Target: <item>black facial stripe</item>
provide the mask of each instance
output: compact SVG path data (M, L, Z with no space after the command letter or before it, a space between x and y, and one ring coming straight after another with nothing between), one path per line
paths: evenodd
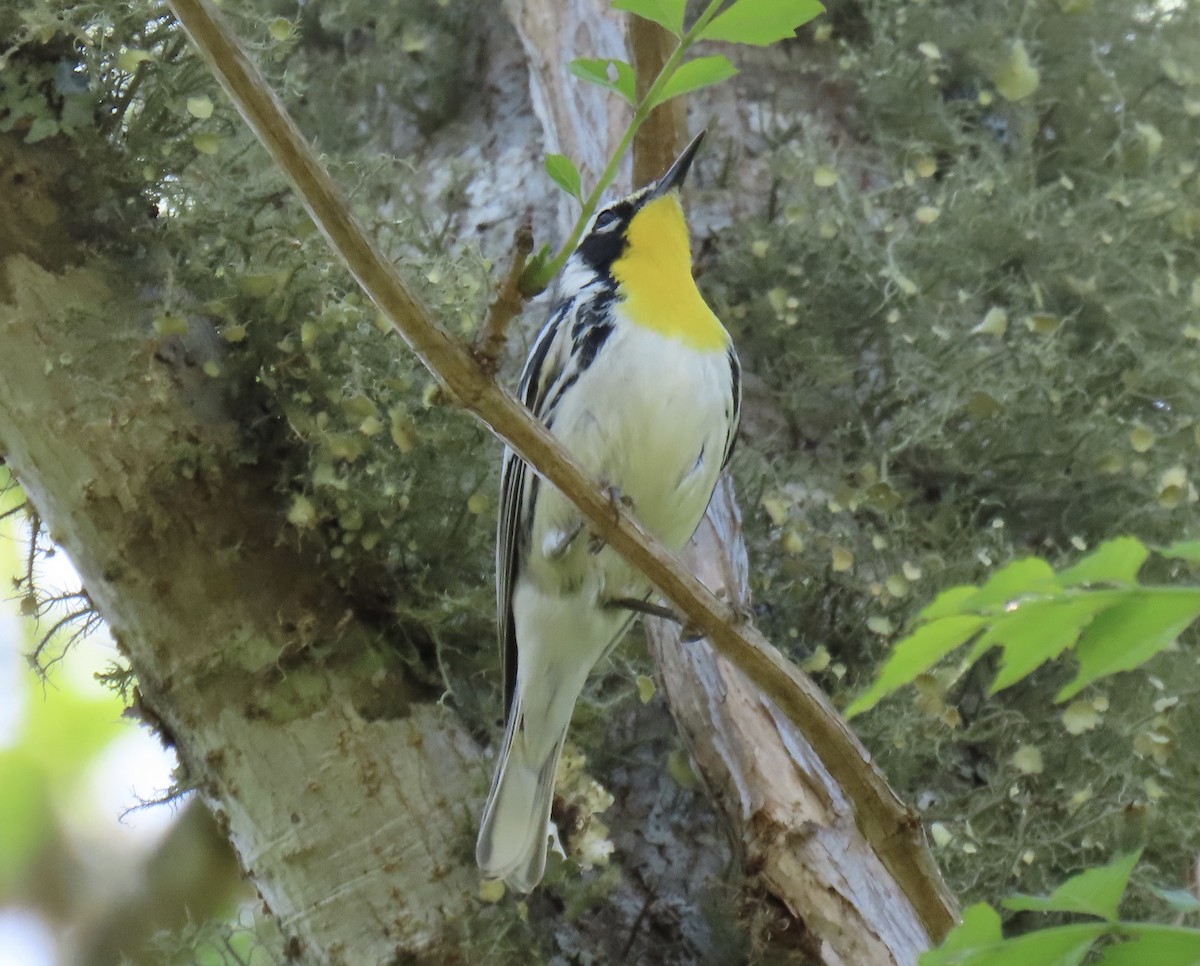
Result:
M635 205L627 200L614 205L610 210L616 217L616 221L600 230L593 230L581 242L577 250L587 264L597 273L604 276L609 276L613 262L619 258L626 245L625 229L635 210Z

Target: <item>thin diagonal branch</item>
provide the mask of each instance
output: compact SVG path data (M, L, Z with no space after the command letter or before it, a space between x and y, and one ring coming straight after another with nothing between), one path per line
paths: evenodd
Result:
M897 798L860 743L817 687L796 672L755 630L740 625L731 609L721 602L599 488L541 424L479 368L467 350L442 329L403 284L391 264L367 236L290 117L209 0L170 0L170 5L237 108L295 186L310 215L365 290L431 372L444 383L462 405L569 498L585 516L598 536L648 577L660 591L803 732L854 805L857 824L899 882L935 941L945 935L955 919L954 906L923 843L919 821Z

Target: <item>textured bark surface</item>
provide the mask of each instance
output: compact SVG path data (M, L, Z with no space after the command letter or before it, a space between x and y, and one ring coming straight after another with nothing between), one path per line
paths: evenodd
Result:
M286 934L317 963L383 961L399 950L423 949L441 941L476 889L476 876L463 858L479 783L478 751L453 715L412 692L379 646L377 631L359 621L321 579L315 558L278 543L283 515L266 475L235 460L238 428L224 413L222 383L203 374L202 363L219 358L217 339L200 319L184 339L155 338L141 280L121 261L86 253L88 195L75 195L70 152L0 141L0 222L6 226L0 250L0 450L57 540L69 551L89 592L138 675L141 711L173 744ZM371 673L343 673L364 663Z
M811 935L813 956L822 963L861 966L913 964L930 943L912 905L856 827L852 806L799 730L732 665L704 640L683 641L677 624L655 619L647 621L648 638L672 712L707 786L736 835L747 873L757 888L781 901ZM727 476L720 482L707 516L686 552L686 559L709 588L749 611L748 563L733 485Z

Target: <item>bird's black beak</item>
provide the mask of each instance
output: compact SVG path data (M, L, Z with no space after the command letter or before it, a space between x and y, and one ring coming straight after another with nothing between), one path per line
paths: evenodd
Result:
M647 201L652 201L665 196L668 192L681 186L684 181L700 145L707 131L702 130L693 139L669 168L658 181L647 197Z

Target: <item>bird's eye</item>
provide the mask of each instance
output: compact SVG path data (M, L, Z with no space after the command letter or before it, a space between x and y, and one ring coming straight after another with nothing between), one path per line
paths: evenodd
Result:
M612 209L607 209L600 212L597 217L593 226L593 230L601 230L606 228L613 224L618 219L616 214Z

